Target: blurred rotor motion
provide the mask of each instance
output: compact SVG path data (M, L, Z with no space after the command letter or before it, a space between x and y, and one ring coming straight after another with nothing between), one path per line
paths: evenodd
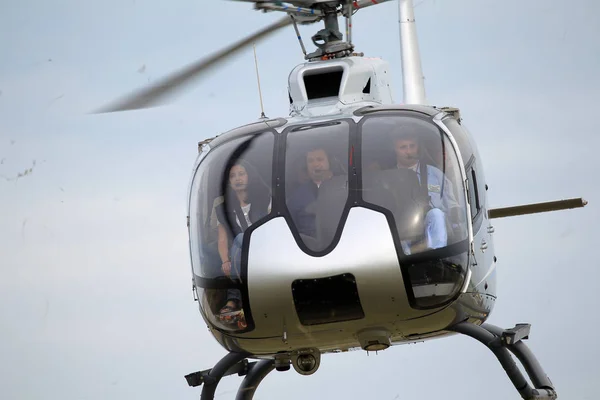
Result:
M210 68L234 55L247 46L266 38L280 29L293 24L304 52L304 46L301 41L297 25L306 25L325 20L325 29L320 30L313 38L313 43L320 49L313 53L304 56L308 59L316 59L334 54L338 57L351 55L353 46L350 42L351 16L356 10L387 2L391 0L381 0L377 1L369 0L344 1L314 0L291 0L286 3L279 1L233 0L238 2L253 3L255 10L266 12L278 11L287 14L282 19L208 57L200 60L171 75L166 77L151 85L97 110L91 113L106 113L147 108L158 106L164 99L187 86L193 79L198 78ZM347 17L346 31L348 38L348 43L342 40L342 35L338 28L337 19L338 13Z
M142 89L111 104L93 112L94 113L106 113L147 108L159 105L161 101L181 90L194 79L199 77L209 69L226 60L248 46L293 23L292 19L288 15L278 21L206 58L201 59L145 88Z

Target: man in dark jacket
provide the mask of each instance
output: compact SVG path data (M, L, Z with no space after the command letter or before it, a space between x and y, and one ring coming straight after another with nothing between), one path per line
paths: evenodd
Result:
M324 182L330 179L333 175L331 171L329 157L325 149L320 147L315 147L307 152L306 157L306 163L309 180L301 185L292 193L287 204L289 210L299 232L306 235L314 237L316 233L315 215L314 204L317 199L320 186Z

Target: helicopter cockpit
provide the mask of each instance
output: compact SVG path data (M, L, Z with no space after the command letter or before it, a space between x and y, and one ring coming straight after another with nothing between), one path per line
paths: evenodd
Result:
M469 236L467 204L459 160L449 135L429 117L411 112L370 112L360 119L342 118L318 122L295 123L285 126L287 121L276 124L262 123L243 128L244 132L224 135L211 142L210 150L203 151L192 181L190 196L190 245L195 284L203 314L214 328L232 332L246 332L254 329L249 302L248 279L252 279L252 267L248 261L253 251L252 232L258 229L268 230L273 219L283 219L295 241L295 252L299 248L309 260L326 257L338 246L353 208L363 208L385 215L389 231L380 235L394 238L395 256L402 273L404 285L411 307L416 310L440 307L455 299L465 281L468 263ZM375 243L379 238L372 234L364 239L365 247L352 249L363 254L378 251ZM274 230L269 245L284 253L288 244ZM285 261L272 274L284 274ZM307 279L311 276L298 272L297 279ZM361 318L362 311L356 311L351 318ZM352 254L346 254L350 261L356 257Z

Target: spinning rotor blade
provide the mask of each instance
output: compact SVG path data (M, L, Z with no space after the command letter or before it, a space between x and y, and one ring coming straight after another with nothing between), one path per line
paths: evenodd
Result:
M278 21L251 35L231 45L207 58L198 61L186 67L182 70L164 78L158 82L127 97L113 104L100 109L93 113L103 113L146 108L154 106L162 99L180 89L192 79L197 77L209 68L233 55L246 46L263 38L288 25L292 25L292 20L288 15Z

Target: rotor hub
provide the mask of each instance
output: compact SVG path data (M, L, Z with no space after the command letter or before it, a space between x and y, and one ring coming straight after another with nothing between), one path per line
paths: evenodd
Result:
M338 4L324 3L321 10L324 15L323 19L325 27L312 36L313 43L318 49L314 52L306 55L305 58L309 60L318 59L329 56L338 57L348 56L352 53L353 45L348 42L343 40L343 34L339 31L338 16Z
M353 1L347 0L288 0L289 5L279 1L263 1L255 1L255 9L265 11L278 11L285 12L291 17L306 60L310 61L353 56L354 46L351 41L352 15L359 9L390 0L380 0L376 2L369 0L357 0ZM298 23L304 25L313 23L323 21L324 27L311 37L313 44L317 47L316 51L307 54L297 27ZM338 19L339 14L346 18L346 39L339 28Z

